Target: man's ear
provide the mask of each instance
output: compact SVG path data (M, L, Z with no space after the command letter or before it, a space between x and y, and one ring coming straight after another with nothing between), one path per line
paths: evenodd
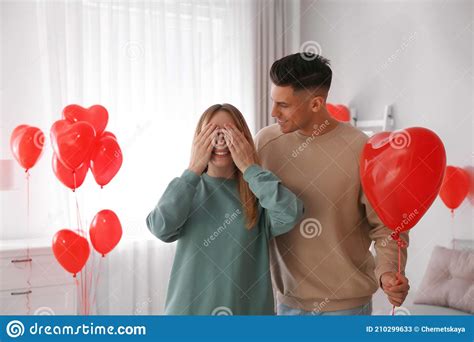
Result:
M312 98L310 103L311 109L314 112L319 112L325 104L325 100L323 96L317 95Z

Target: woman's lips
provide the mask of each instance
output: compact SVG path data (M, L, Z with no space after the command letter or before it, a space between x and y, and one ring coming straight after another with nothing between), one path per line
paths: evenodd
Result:
M226 156L230 154L230 151L227 149L214 149L212 152L213 155L220 156Z

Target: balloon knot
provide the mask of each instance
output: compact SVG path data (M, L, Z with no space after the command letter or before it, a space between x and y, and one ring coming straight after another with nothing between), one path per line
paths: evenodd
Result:
M397 242L398 246L402 248L406 247L407 245L405 241L401 239L400 238Z
M398 245L398 246L402 248L407 246L406 242L402 239L400 237L398 232L395 232L391 234L392 239L396 241Z

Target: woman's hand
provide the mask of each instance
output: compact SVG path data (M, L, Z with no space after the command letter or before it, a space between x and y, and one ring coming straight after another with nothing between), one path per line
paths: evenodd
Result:
M216 125L212 123L207 123L201 130L194 138L193 143L190 163L188 169L194 172L199 175L201 175L207 166L210 160L212 152L213 146L213 136L217 129Z
M250 144L245 137L234 125L230 124L225 124L224 136L227 145L231 153L234 162L241 172L244 173L247 168L251 165L257 162L254 149Z

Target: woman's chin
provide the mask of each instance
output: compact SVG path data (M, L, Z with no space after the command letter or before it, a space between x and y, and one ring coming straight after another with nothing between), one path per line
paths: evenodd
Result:
M231 166L233 163L233 159L229 156L223 157L219 157L215 155L212 155L210 162L215 166L218 167L224 167Z

